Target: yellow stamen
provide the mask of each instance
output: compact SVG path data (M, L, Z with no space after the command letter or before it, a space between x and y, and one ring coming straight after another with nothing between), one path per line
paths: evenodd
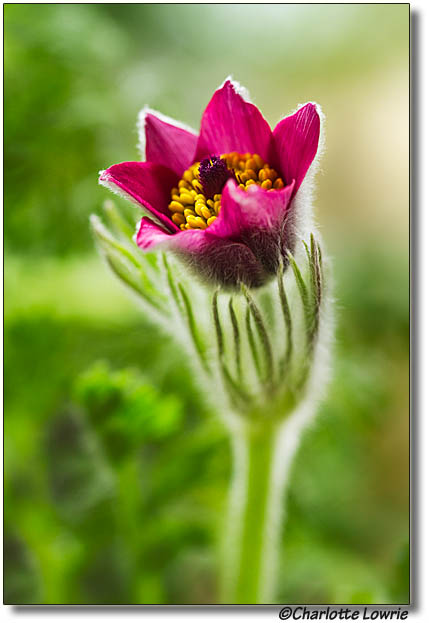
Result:
M179 212L177 212L172 215L172 219L175 224L179 226L185 223L186 221L184 215Z
M178 201L171 201L169 205L169 211L170 209L173 213L176 212L183 212L184 210L184 205Z
M194 203L194 199L192 195L188 193L183 192L180 196L180 202L185 205L193 205Z
M213 215L209 208L205 207L203 208L202 209L202 214L199 216L202 216L207 220L213 216Z
M215 221L220 212L221 206L221 193L217 193L212 197L206 197L199 176L200 163L196 162L187 169L178 183L171 191L171 201L168 206L172 214L172 220L181 230L194 229L206 229ZM244 191L254 184L258 185L271 192L284 188L285 184L275 169L271 168L269 164L264 162L258 154L232 152L220 156L234 176L239 187Z

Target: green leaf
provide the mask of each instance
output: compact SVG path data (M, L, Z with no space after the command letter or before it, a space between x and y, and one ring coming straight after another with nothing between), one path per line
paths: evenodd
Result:
M185 314L187 319L189 330L195 349L206 372L211 372L207 361L205 344L202 340L196 324L191 302L191 301L183 285L179 281L178 285L178 289L183 300Z
M229 310L231 322L233 328L234 344L235 358L237 374L238 379L242 379L241 356L241 352L240 335L238 322L236 314L234 309L232 296L229 301Z
M179 310L182 311L181 302L170 267L167 256L164 252L162 255L162 259L166 274L167 283L174 300Z
M113 250L119 253L123 256L136 267L140 269L141 265L134 256L126 247L115 239L107 228L103 224L97 216L93 214L90 219L91 228L96 239L96 240L101 246L102 250Z
M97 243L112 271L122 281L136 293L148 304L159 312L164 313L162 302L162 296L153 286L141 265L131 252L113 237L109 230L104 226L100 219L96 216L92 215L90 220L92 229Z
M248 339L254 363L257 373L258 377L261 377L261 365L258 351L251 323L251 314L248 306L246 309L246 326Z
M220 320L218 306L218 295L219 291L215 291L213 295L212 304L212 311L218 350L218 356L221 374L224 384L232 402L238 409L245 409L249 402L250 398L247 392L241 388L238 382L234 380L224 360L224 339L222 327ZM230 300L230 313L232 306ZM235 313L233 309L233 313L235 317Z
M280 376L282 377L286 371L291 358L293 348L292 333L292 321L291 314L284 286L283 275L284 266L281 260L279 267L277 277L279 295L285 327L285 354L280 363Z
M106 200L103 204L103 211L108 221L112 227L114 231L128 240L132 240L134 235L135 231L125 219L121 213L116 207L115 203L111 200Z
M313 322L313 310L308 289L303 278L300 270L294 258L290 252L288 252L288 258L294 274L295 279L302 302L303 306L306 329L308 341L311 342Z
M260 340L265 361L265 381L267 385L272 385L273 375L273 367L274 369L272 350L270 341L261 312L256 304L247 287L243 284L241 284L241 289L246 299L248 307L255 323L258 336Z

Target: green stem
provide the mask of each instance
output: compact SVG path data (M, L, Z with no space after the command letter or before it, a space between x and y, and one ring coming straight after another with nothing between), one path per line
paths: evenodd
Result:
M274 470L274 461L278 446L279 426L265 421L264 426L252 427L233 435L234 476L230 493L230 504L226 534L222 591L223 603L236 604L247 604L270 603L274 598L275 559L279 548L279 531L282 494L278 490ZM285 488L283 479L281 488Z

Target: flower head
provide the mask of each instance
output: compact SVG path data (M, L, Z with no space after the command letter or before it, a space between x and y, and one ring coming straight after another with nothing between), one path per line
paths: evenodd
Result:
M316 154L319 142L320 120L316 106L310 102L278 123L272 131L256 106L245 100L236 84L227 79L212 97L203 115L199 134L151 110L143 110L139 119L143 162L126 162L112 166L100 174L100 183L125 196L144 208L146 215L141 219L135 239L138 246L146 251L162 245L179 254L205 280L227 287L237 287L241 282L252 287L262 285L276 273L281 260L287 264L287 251L293 251L295 243L296 195Z

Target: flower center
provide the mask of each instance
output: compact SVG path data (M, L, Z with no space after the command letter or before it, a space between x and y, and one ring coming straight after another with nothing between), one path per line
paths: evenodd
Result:
M204 195L209 198L213 197L216 194L220 194L224 185L228 179L233 177L233 173L228 168L224 159L220 158L217 156L211 156L213 157L202 160L199 167L199 179L201 183Z
M231 152L220 156L214 156L195 163L185 171L177 186L171 190L171 201L168 206L172 214L172 221L183 230L188 229L206 229L215 221L221 208L221 194L223 187L228 179L235 179L242 190L247 190L252 184L256 184L269 191L279 190L284 187L284 182L277 172L257 154Z

